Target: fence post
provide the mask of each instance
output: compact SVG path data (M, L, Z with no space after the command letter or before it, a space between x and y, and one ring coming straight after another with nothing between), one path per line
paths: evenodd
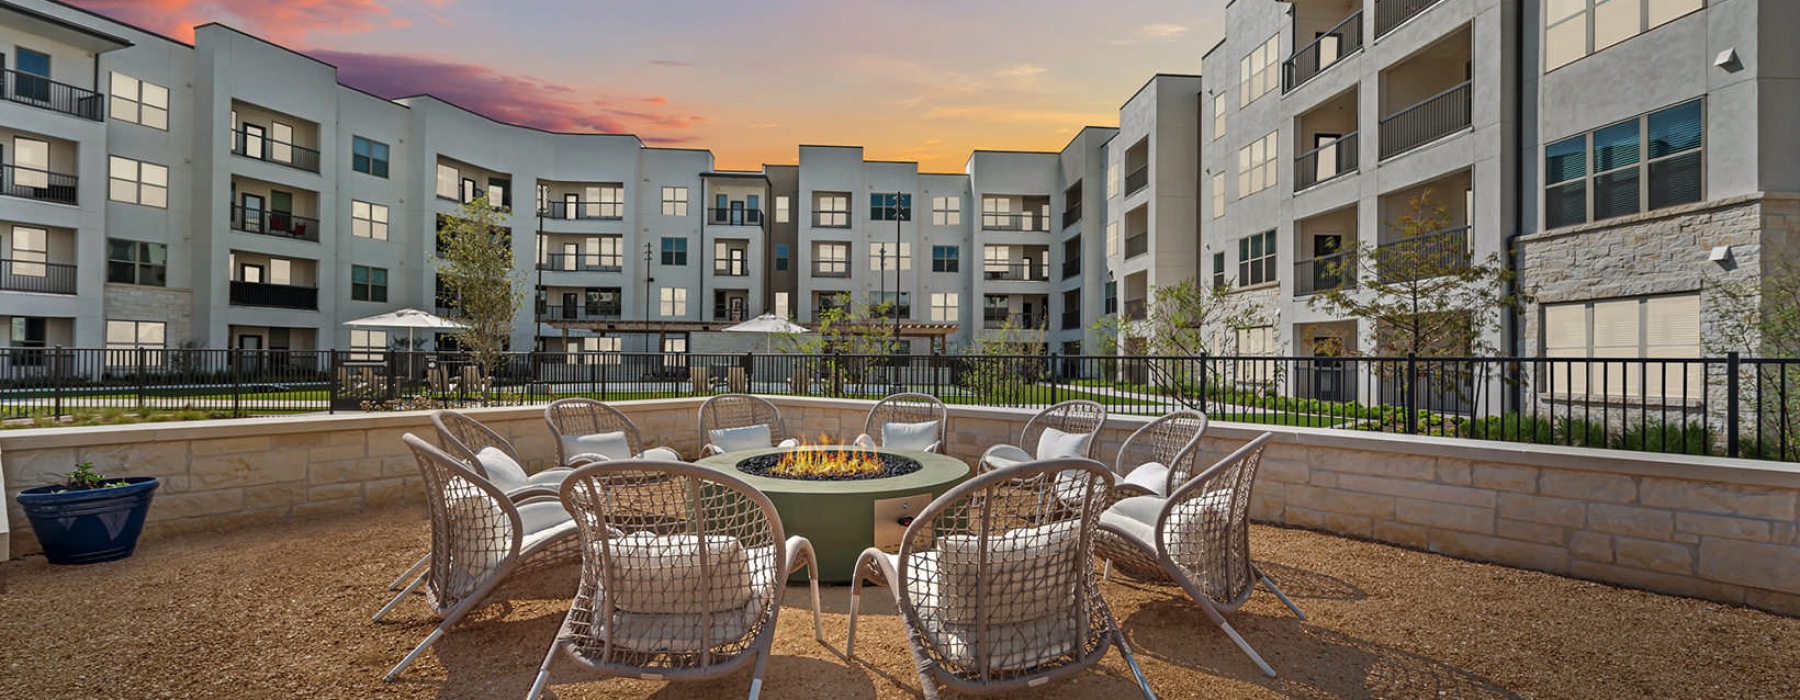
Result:
M1740 456L1740 424L1739 420L1740 388L1740 356L1737 351L1727 352L1726 362L1727 370L1727 416L1726 435L1727 456L1735 458Z
M326 373L328 414L335 414L335 408L338 398L339 389L337 380L339 365L338 351L330 349L327 353Z
M56 346L50 359L52 366L54 405L54 417L59 417L63 415L64 390L64 366L63 357L64 349L59 345Z
M136 408L141 413L145 410L146 392L145 372L147 348L140 347L135 349L136 359Z
M242 388L240 370L240 350L236 348L231 348L226 351L226 358L229 366L228 370L233 393L233 400L232 405L233 417L239 418L244 417L242 410Z
M1406 416L1407 433L1412 434L1418 434L1418 417L1416 407L1416 383L1417 359L1416 354L1409 352L1406 358L1405 378L1402 383L1404 393L1403 406Z
M1059 376L1061 368L1057 353L1053 351L1049 353L1048 360L1047 373L1049 377L1051 386L1050 399L1049 403L1053 405L1060 402L1059 395Z
M1209 364L1209 353L1203 350L1198 358L1199 364L1199 370L1197 374L1200 396L1200 411L1204 414L1210 415L1209 397L1210 393L1210 385L1208 380Z

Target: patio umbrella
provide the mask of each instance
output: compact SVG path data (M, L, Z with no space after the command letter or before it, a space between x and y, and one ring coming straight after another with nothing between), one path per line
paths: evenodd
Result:
M774 314L764 314L747 321L724 328L722 332L762 333L769 336L766 340L766 350L772 354L772 334L799 334L811 332L806 327L796 324L781 316Z
M413 349L413 335L416 329L456 329L465 328L464 324L415 309L403 308L399 310L344 322L345 326L363 327L405 328L408 332L408 350Z

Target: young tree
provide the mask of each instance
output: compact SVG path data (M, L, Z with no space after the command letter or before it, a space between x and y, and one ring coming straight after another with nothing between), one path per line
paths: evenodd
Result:
M1114 329L1119 336L1141 339L1141 344L1114 342L1113 348L1124 347L1156 359L1140 361L1146 378L1159 392L1175 398L1189 408L1201 408L1204 404L1205 367L1196 357L1236 353L1235 340L1239 330L1271 325L1264 308L1232 299L1229 287L1206 285L1189 279L1177 284L1154 287L1143 320L1096 324L1096 329Z
M1704 286L1709 303L1719 310L1714 332L1703 338L1703 345L1709 353L1741 352L1742 356L1789 360L1800 358L1800 261L1776 257L1758 281L1710 281ZM1739 382L1749 403L1756 402L1755 424L1745 422L1747 430L1779 445L1758 445L1763 455L1785 460L1800 458L1800 420L1779 420L1783 417L1800 416L1800 365L1783 363L1742 368ZM1765 257L1775 252L1765 248Z
M522 307L524 296L522 278L515 268L509 232L502 224L499 212L483 196L463 205L458 215L447 218L439 233L440 259L438 275L450 300L454 319L465 326L452 335L485 377L493 377L505 353L515 317ZM493 382L483 382L485 399L486 390Z
M871 358L895 354L892 301L873 304L858 301L850 292L844 292L831 297L832 303L821 310L813 333L787 336L785 340L790 352L818 357L831 394L843 396L845 384L865 385L875 364Z
M1000 328L980 332L965 358L962 373L962 384L983 401L989 403L1020 402L1026 387L1038 381L1048 368L1042 365L1046 328L1021 326L1010 315Z

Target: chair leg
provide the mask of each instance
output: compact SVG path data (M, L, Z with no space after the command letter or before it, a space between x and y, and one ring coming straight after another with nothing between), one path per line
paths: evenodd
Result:
M422 571L424 567L428 565L430 558L430 554L428 553L388 585L388 590L399 590L408 579L414 577Z
M428 648L443 635L447 627L455 622L447 619L434 630L400 662L383 677L383 682L390 682L396 677Z
M551 668L556 658L558 650L558 639L553 641L527 694L526 700L536 700L540 695L547 684Z
M1146 700L1159 700L1148 683L1147 677L1141 668L1122 631L1118 629L1115 621L1113 632L1116 644L1138 684L1141 692Z
M1270 665L1258 654L1224 618L1221 614L1210 605L1202 604L1203 609L1211 620L1252 660L1264 674L1272 678L1277 675Z
M424 581L424 576L420 575L419 577L414 579L412 583L402 590L391 600L373 616L372 621L379 621L409 595L415 591Z
M758 657L754 667L751 687L748 700L758 700L763 682L763 678L769 658L771 654L769 651L763 651L758 653Z
M1259 570L1256 573L1262 583L1266 586L1295 614L1298 619L1303 621L1308 619L1305 613L1299 609L1295 603L1268 577Z
M815 625L815 639L822 644L825 642L823 635L821 609L821 603L816 560L809 562L808 569L812 608Z
M853 576L849 614L848 634L845 653L847 659L854 659L854 644L857 626L858 615L860 610L860 599L863 580L860 574Z

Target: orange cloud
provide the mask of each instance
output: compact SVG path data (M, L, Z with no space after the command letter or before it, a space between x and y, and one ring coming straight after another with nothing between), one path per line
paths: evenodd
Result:
M439 8L451 0L273 0L242 0L231 2L224 0L68 0L71 4L90 10L185 41L193 41L193 26L217 20L275 42L284 44L301 40L313 32L323 30L335 33L360 33L386 26L405 26L409 19L396 16L394 5L421 5Z

